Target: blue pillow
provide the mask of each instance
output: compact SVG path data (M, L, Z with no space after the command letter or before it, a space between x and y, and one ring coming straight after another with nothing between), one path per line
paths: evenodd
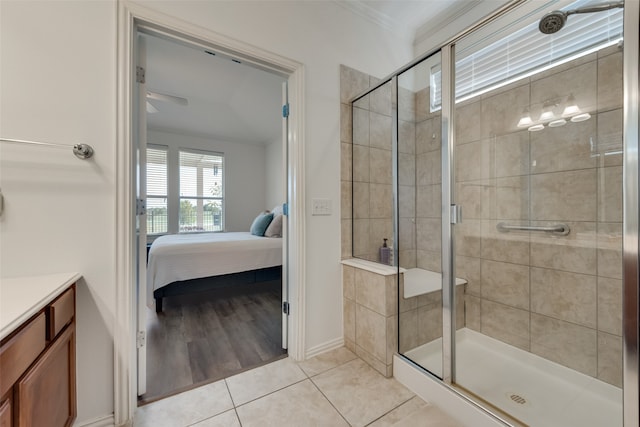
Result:
M264 212L259 214L254 220L250 228L250 234L258 236L263 236L266 230L273 219L273 213L266 213Z

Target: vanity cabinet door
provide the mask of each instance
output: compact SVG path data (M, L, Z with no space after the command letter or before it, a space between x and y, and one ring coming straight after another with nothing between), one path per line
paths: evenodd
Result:
M75 323L71 323L56 339L37 361L15 385L16 413L16 422L18 427L56 427L71 426L76 415L75 356Z
M0 406L0 427L12 427L12 403L10 399L6 399L8 400L4 400Z

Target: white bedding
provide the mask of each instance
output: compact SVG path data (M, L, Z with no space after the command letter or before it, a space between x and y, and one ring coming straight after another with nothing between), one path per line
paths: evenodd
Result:
M230 232L226 233L209 233L166 235L157 238L150 247L147 271L147 303L150 307L154 305L153 291L173 282L205 277L241 272L282 265L282 239L255 236L247 232Z

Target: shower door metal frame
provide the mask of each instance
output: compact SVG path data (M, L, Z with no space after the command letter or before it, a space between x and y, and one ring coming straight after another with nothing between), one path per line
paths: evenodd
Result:
M640 3L635 0L627 0L624 5L623 92L623 142L624 146L623 165L623 326L623 418L625 427L640 425L639 402L640 395L638 346L639 306L639 272L638 268L639 256L639 242L638 238L640 209L638 164L640 99L639 68Z

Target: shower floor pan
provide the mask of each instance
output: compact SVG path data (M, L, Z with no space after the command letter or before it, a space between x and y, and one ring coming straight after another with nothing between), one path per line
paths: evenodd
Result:
M614 386L466 328L462 328L457 333L456 359L456 383L530 426L559 427L622 427L622 390ZM441 352L442 340L438 339L406 352L404 356L441 377Z

